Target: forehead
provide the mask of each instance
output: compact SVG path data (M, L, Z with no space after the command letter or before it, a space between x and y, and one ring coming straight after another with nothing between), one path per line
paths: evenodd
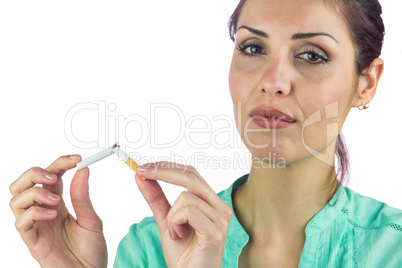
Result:
M244 25L255 27L262 30L266 30L269 34L273 34L277 31L278 33L292 35L296 32L330 32L335 35L337 35L340 39L348 37L348 29L340 14L330 5L326 4L326 0L247 0L244 5L238 20L237 27Z

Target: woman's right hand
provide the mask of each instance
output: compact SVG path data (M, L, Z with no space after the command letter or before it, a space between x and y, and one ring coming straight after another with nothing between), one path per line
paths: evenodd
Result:
M166 263L170 267L193 267L197 268L204 267L210 268L221 267L228 230L232 216L232 208L222 200L200 175L194 167L166 162L160 162L137 167L136 182L140 190L151 209L155 218L161 237L162 248ZM161 181L186 188L174 203L170 205L158 181Z
M9 203L16 218L15 226L34 257L42 267L107 267L107 250L102 228L102 222L95 212L89 198L89 188L88 184L89 172L88 168L83 169L76 172L71 183L70 192L72 204L77 217L76 220L68 211L62 197L63 187L62 176L68 170L73 168L82 158L77 155L60 157L45 169L34 167L28 170L10 185L10 191L13 197ZM42 187L36 186L42 183Z

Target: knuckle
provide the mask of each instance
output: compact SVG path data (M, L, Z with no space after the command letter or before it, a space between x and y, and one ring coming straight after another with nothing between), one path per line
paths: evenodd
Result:
M15 225L14 223L16 229L19 231L20 231L22 227L22 223L21 218L19 218L15 221Z
M22 178L26 178L30 180L32 180L32 178L36 178L36 177L40 176L41 173L42 175L43 169L39 167L33 167L29 169L26 171L27 172L23 174Z
M34 186L31 191L33 192L34 197L38 197L39 196L43 193L44 193L44 189L42 187L38 186Z
M187 215L192 215L196 214L196 209L193 205L189 204L184 204L186 205L183 205L182 209L186 216Z
M171 167L171 163L167 161L161 161L159 162L158 162L154 165L157 167L161 169L169 169Z
M224 233L220 231L219 231L215 233L215 237L217 241L224 241L226 238L226 233Z
M9 186L9 190L13 197L14 196L18 194L18 193L16 189L15 188L15 183L13 183Z
M187 178L185 188L190 192L192 192L196 190L200 190L200 187L202 187L199 182L200 182L200 178L199 178L198 174L197 174L193 172L186 172L186 176Z
M34 205L30 207L24 212L25 215L30 216L34 214L38 211L38 207Z
M224 230L227 230L229 228L230 222L231 221L228 221L226 217L220 217L220 224Z
M166 170L167 170L171 167L170 166L169 162L165 161L159 161L161 162L150 163L146 165L144 165L152 169L152 173L156 173L163 174L165 169Z
M185 171L191 173L196 173L196 171L195 167L194 167L190 165L186 166L185 167Z
M233 211L231 207L229 205L225 204L223 211L223 214L226 219L226 220L230 221L232 217L233 213Z
M225 238L222 232L218 231L216 231L215 233L214 231L214 236L212 237L214 237L216 241L221 241Z
M212 236L211 236L215 242L216 241L220 242L225 239L226 239L226 232L223 232L221 229L217 228L212 228Z
M28 218L32 218L32 219L36 218L36 216L42 213L43 209L43 208L36 205L32 205L34 206L29 207L25 213Z
M40 167L32 167L27 170L15 181L9 186L9 190L12 195L13 196L17 195L21 193L21 191L18 187L19 184L16 182L38 176L39 173L43 171L42 170Z
M68 159L68 155L61 155L63 156L59 156L55 161L56 163L61 161L65 161L63 160Z
M57 168L61 166L63 166L63 164L69 161L69 155L64 155L60 156L49 165L46 169L48 170L50 168Z
M39 209L40 208L36 206L32 206L21 215L21 216L16 219L15 224L15 228L20 232L24 229L25 221L26 223L27 219L33 219L35 215L36 214L40 212Z
M182 203L188 203L189 199L190 201L191 195L188 191L182 191L178 198L178 201Z
M28 170L26 173L29 177L34 177L38 175L39 173L43 171L43 169L39 167L33 167L29 169Z
M194 180L198 180L199 178L198 174L192 171L187 171L187 175L188 175L190 179Z
M10 208L13 210L14 210L15 206L15 197L11 198L11 199L9 203Z

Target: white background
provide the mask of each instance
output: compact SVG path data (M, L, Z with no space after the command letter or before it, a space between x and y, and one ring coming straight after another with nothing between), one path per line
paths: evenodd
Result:
M185 114L186 120L180 123L177 113L171 109L160 110L156 117L154 138L161 143L172 141L180 128L188 128L185 123L192 117L203 115L211 121L212 131L223 126L213 120L214 116L221 115L232 117L232 105L228 89L227 80L233 45L229 37L226 23L238 0L174 1L1 1L0 6L0 75L1 157L0 204L1 220L0 224L1 267L38 267L14 227L14 217L9 207L10 194L8 187L19 175L32 166L45 167L60 155L78 153L85 157L97 152L105 145L111 145L117 138L121 144L146 138L146 129L140 129L140 124L129 121L131 115L141 116L146 122L151 123L151 103L170 103ZM400 67L402 61L400 1L382 0L384 19L387 31L382 56L386 63L385 71L375 99L367 111L352 111L344 127L344 131L351 156L352 174L349 186L361 194L367 195L402 209L402 177L400 172L401 134L401 105L402 93ZM108 245L110 267L113 262L118 243L132 224L151 214L133 180L134 173L113 156L91 167L90 192L93 203L104 224L104 230ZM158 160L174 155L182 157L177 161L194 165L216 191L224 190L238 177L248 172L248 166L232 166L221 168L200 165L195 159L195 153L199 152L216 159L233 158L235 153L245 157L246 150L235 142L237 137L232 138L234 148L219 149L212 146L197 150L190 142L208 142L209 134L202 133L181 139L174 147L162 149L152 148L149 140L139 148L125 148L130 153L135 153ZM72 125L75 135L82 141L101 139L98 147L90 149L75 144L65 136L65 118L71 108L81 103L100 104L112 109L86 110L75 117ZM164 184L169 200L173 201L182 189ZM73 170L64 175L65 193L68 193ZM124 119L118 126L112 122L120 117ZM205 127L199 120L192 127ZM98 121L106 126L98 132Z

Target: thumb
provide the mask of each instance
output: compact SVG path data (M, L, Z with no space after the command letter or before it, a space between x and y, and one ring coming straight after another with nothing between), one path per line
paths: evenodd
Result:
M76 172L72 180L70 188L70 192L72 204L77 217L77 223L82 227L91 230L98 231L102 231L102 223L100 219L96 213L93 207L89 197L89 186L88 182L89 176L89 168L85 168Z
M160 233L163 234L168 228L168 226L166 218L171 206L158 182L153 180L144 180L136 174L135 179L139 189L150 208L154 216Z

